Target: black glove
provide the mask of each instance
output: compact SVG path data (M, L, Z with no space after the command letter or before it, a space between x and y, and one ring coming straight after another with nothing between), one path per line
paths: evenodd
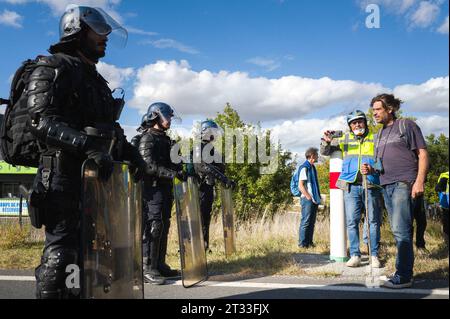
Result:
M188 177L188 175L185 171L181 170L179 171L177 171L176 176L179 180L183 181L187 181Z
M88 159L93 159L95 163L96 163L98 167L99 177L105 181L109 179L113 172L113 159L111 155L106 153L95 150L91 150L86 152Z
M145 164L144 166L140 165L135 165L131 164L129 167L129 170L133 180L136 183L142 180L144 176L145 172Z

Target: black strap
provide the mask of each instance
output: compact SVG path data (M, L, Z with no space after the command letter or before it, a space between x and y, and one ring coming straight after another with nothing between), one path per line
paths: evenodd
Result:
M51 178L52 172L55 166L55 158L51 156L43 156L42 159L42 163L43 167L42 172L42 183L45 189L48 190L50 185Z

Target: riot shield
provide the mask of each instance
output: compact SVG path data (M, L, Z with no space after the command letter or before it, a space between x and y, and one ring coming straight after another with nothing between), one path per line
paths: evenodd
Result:
M198 186L193 177L189 177L187 182L182 182L177 179L174 180L174 190L176 206L176 210L178 229L183 286L186 288L190 287L207 279L208 275L205 247L202 229L202 224L200 212L199 195Z
M90 298L111 299L115 298L128 299L142 299L144 295L143 285L142 260L141 221L142 215L141 184L133 182L127 164L115 162L113 172L110 178L106 181L99 179L96 165L91 160L87 160L83 166L82 221L82 298Z
M225 254L227 258L231 255L236 252L235 236L234 219L234 205L232 195L232 189L221 186L221 196L222 216L224 239Z

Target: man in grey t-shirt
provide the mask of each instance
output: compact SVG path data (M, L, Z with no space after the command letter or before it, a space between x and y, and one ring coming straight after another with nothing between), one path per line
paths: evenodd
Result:
M376 148L377 165L373 168L368 166L368 171L376 169L380 172L380 183L383 188L383 194L397 248L396 265L396 272L383 285L388 288L406 288L412 286L414 261L413 238L413 220L414 200L423 195L424 191L424 185L429 163L426 144L420 129L413 121L404 119L397 119L396 113L400 108L402 101L389 94L382 94L373 98L371 104L376 122L384 126L378 133Z

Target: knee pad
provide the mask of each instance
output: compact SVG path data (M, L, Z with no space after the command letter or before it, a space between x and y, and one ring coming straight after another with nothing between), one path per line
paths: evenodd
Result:
M36 295L38 299L61 299L70 297L70 292L66 285L65 280L67 276L66 269L67 265L76 264L78 257L78 253L76 249L62 248L54 248L50 247L44 251L43 255L41 258L41 264L35 269L36 283Z
M150 234L153 239L157 239L161 237L162 233L163 225L162 221L158 220L153 220L151 224Z

